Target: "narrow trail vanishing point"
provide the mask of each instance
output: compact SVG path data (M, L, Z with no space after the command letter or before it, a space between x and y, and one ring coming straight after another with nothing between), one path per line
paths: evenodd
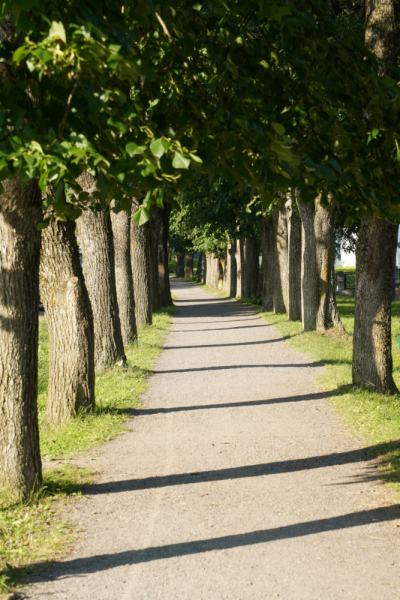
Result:
M376 467L357 441L348 434L314 382L323 367L288 346L273 327L257 317L251 307L207 293L190 283L173 279L173 291L178 298L178 310L148 390L143 399L144 406L129 423L130 431L75 462L86 464L91 457L99 474L97 483L88 488L86 497L74 503L71 518L84 529L72 554L44 571L23 592L26 598L53 600L237 600L241 599L330 600L345 598L368 600L400 598L400 511L391 492L380 483Z

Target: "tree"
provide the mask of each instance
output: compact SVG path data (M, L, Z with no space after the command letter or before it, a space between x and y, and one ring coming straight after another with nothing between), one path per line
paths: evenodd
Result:
M3 192L0 196L0 290L2 321L0 332L0 474L0 486L9 489L18 497L26 500L31 490L41 487L42 479L37 414L37 359L38 327L40 234L36 227L41 220L41 193L35 180L25 186L17 174L13 179L3 181Z
M135 314L135 304L133 282L130 248L130 235L131 223L129 211L121 211L117 213L111 210L111 219L114 249L115 277L117 297L123 344L127 345L133 342L137 339L137 330Z
M121 360L126 362L120 322L116 287L115 272L114 247L111 220L108 212L104 206L100 206L100 211L85 210L77 221L78 233L81 245L83 270L93 312L95 344L95 368L99 371ZM90 175L86 173L79 177L79 182L89 195L96 189L97 181Z
M83 409L89 411L93 409L95 404L94 328L92 310L82 271L75 231L75 223L69 220L61 221L53 219L48 227L43 231L40 264L40 289L49 329L50 353L48 396L46 411L46 422L51 425L60 426Z
M397 228L390 221L365 214L361 219L357 243L356 258L355 319L353 345L353 382L358 385L369 386L378 391L393 393L398 392L392 376L391 309L393 270L393 262L397 244ZM365 43L368 49L378 57L378 73L382 78L390 74L397 67L398 52L398 22L394 2L381 0L374 2L367 0L365 4L366 16ZM389 159L390 148L383 144L382 155Z
M139 327L147 324L152 325L151 283L150 254L150 223L148 222L139 227L132 218L131 227L131 257L134 289L136 312L136 322ZM132 213L135 214L139 209L139 203L133 198L132 207Z
M301 227L301 221L296 204L295 191L290 190L286 204L288 235L288 319L294 321L301 320Z

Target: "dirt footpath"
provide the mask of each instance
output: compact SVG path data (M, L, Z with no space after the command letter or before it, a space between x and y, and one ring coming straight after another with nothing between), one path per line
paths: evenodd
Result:
M178 298L178 310L147 394L143 398L144 406L130 422L130 431L93 453L91 463L99 472L98 482L88 489L88 496L75 504L71 517L85 529L72 555L43 573L25 592L26 598L53 600L236 600L243 599L326 600L345 599L374 600L400 598L400 512L391 493L378 481L376 468L359 443L347 433L314 382L323 367L288 346L273 327L255 316L252 308L206 293L192 284L173 279L173 292Z

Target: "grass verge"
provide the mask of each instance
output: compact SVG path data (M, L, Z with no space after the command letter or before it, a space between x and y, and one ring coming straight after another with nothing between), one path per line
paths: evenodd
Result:
M139 341L125 348L128 366L109 369L96 376L96 410L92 413L81 413L60 429L44 428L44 421L47 397L49 343L46 319L40 319L39 338L39 390L38 403L42 459L50 460L58 458L68 458L114 437L124 429L124 423L129 416L129 411L140 406L139 395L145 391L148 385L147 377L151 373L155 360L160 354L165 337L169 329L174 308L164 308L153 315L153 325L140 328ZM33 569L58 556L74 538L76 533L72 527L62 516L66 504L81 494L82 488L92 481L93 473L89 470L66 463L55 468L45 469L42 489L26 503L16 503L6 495L0 495L0 596L7 593Z
M324 363L326 368L323 374L317 379L322 389L332 392L329 399L352 433L365 441L367 449L371 456L379 457L381 465L378 477L387 482L395 492L400 493L400 396L392 396L353 386L351 370L352 362L352 337L354 330L354 297L337 297L337 303L346 334L330 331L325 333L311 332L303 332L301 322L287 321L287 315L276 315L271 312L263 312L259 309L257 314L275 326L292 347L307 354L314 361ZM400 352L397 338L400 337L400 302L392 302L392 332L393 374L396 385L400 390ZM204 284L199 284L203 290L224 295ZM258 302L250 298L241 301L257 306Z

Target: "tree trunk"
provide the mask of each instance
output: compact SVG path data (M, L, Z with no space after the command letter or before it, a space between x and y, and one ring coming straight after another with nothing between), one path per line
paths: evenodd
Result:
M136 224L132 218L131 223L131 259L134 289L136 322L138 327L148 324L152 325L151 283L150 260L150 239L149 222L139 227ZM133 201L132 208L132 213L138 212L139 204L135 201Z
M397 228L386 221L368 216L364 216L361 221L356 251L355 321L354 326L353 351L353 384L372 387L375 391L394 393L398 391L393 380L392 371L391 310L391 288L393 256L396 250L397 238Z
M77 414L80 409L91 410L95 407L95 395L94 332L93 315L88 293L83 275L75 232L75 223L68 220L64 222L53 220L43 232L42 239L40 270L40 291L48 323L50 347L48 397L46 412L46 423L56 426L60 426Z
M95 366L98 371L114 364L119 360L126 361L122 337L116 289L114 251L111 220L103 208L99 213L87 209L77 221L78 233L82 250L82 262L85 279L93 312L95 341ZM96 181L90 174L84 173L77 180L83 190L92 193L96 187Z
M318 287L319 295L319 304L317 314L317 330L324 331L333 326L339 326L344 330L339 314L336 303L336 296L334 278L335 246L334 233L334 222L336 211L335 203L332 197L326 198L328 204L327 208L321 205L321 195L315 201L314 228L316 244L316 255L319 283Z
M135 306L130 248L131 211L121 211L117 214L111 211L111 219L113 236L115 263L115 279L118 305L122 336L124 345L128 345L137 339L137 328L135 314Z
M294 321L301 320L301 227L301 220L297 208L294 193L290 192L287 204L288 236L288 316L289 320Z
M304 205L297 196L297 203L302 222L302 226L301 285L301 295L302 313L303 331L309 331L316 330L318 303L318 282L316 256L316 245L314 225L314 219L315 205L314 201Z
M159 307L169 306L173 305L170 288L168 247L170 214L172 208L170 203L165 202L162 210L159 234L158 249L158 301Z
M184 278L184 254L180 253L175 253L175 273L176 277Z
M274 213L275 248L274 273L274 313L278 314L287 312L288 300L288 256L287 233L287 224L286 211L277 209Z
M149 256L150 278L150 285L151 301L152 313L156 312L159 308L158 277L158 254L159 232L160 232L162 215L161 213L162 209L153 204L151 207L151 217L149 223Z
M243 240L239 239L236 242L236 253L237 271L236 298L243 298L243 281L242 272L243 244Z
M356 250L355 318L353 344L353 383L371 387L378 392L398 393L392 375L391 305L393 263L393 256L396 251L397 237L397 228L382 220L368 215L362 217ZM398 55L398 21L393 0L366 0L365 5L366 26L365 33L365 46L380 59L378 74L383 77L391 72L386 63L396 68Z
M228 243L227 254L227 259L228 263L227 272L227 292L231 298L236 298L237 274L236 247L236 242Z
M206 284L207 279L208 265L208 259L206 254L203 254L202 269L201 282L204 284Z
M262 307L263 311L273 311L274 283L275 239L273 220L272 215L267 217L262 217L261 228L261 246L262 254L263 284Z
M202 279L203 261L204 259L202 252L199 256L198 264L196 274L198 281L201 281Z
M256 297L258 284L260 266L259 265L259 240L255 237L248 238L243 241L243 256L244 270L242 264L244 282L243 289L243 297L250 298L255 295Z
M185 278L193 278L193 253L186 253L185 256L185 265L184 270L185 274Z
M0 197L0 259L1 263L0 278L1 323L0 334L0 487L10 490L17 498L26 499L33 490L41 486L42 478L37 415L38 322L40 234L35 225L41 221L41 210L42 196L35 180L25 187L17 174L14 179L2 182L4 192Z

